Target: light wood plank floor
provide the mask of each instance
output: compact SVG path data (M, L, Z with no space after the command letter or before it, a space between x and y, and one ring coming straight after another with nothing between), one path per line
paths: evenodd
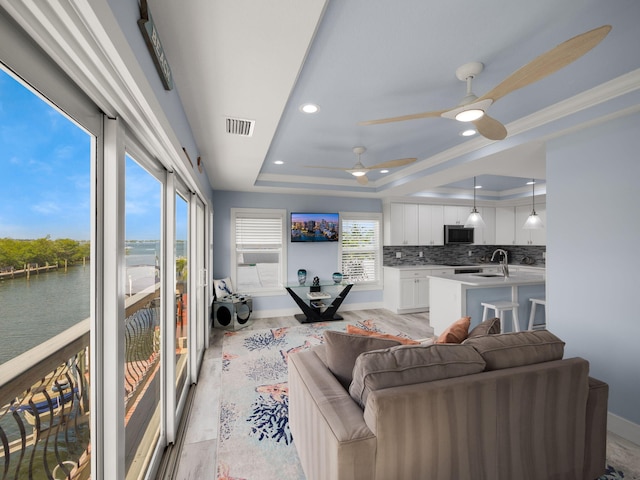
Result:
M213 329L210 346L205 353L199 379L192 404L175 474L171 472L164 477L180 480L207 480L216 478L216 459L219 411L219 386L222 366L221 353L223 330ZM413 338L427 338L433 336L433 330L428 323L428 313L398 315L384 309L341 311L340 315L349 323L371 319L376 320L383 320L386 325ZM301 325L293 316L255 319L246 329L253 330Z

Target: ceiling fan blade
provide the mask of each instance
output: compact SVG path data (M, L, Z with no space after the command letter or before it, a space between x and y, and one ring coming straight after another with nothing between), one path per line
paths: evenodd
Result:
M443 110L434 111L408 115L375 120L363 121L358 123L358 125L363 126L382 124L402 121L441 116L441 114L447 111L448 109Z
M486 138L493 140L503 140L507 135L507 131L504 125L497 120L489 116L485 113L482 117L472 122L476 127L479 133Z
M418 158L404 158L402 159L398 159L380 163L367 168L372 170L382 168L391 168L403 166L415 162Z
M604 39L611 29L611 25L604 25L576 36L558 45L547 52L542 54L513 73L498 85L477 100L491 99L495 102L500 98L518 89L538 81L568 65L582 56L599 44Z
M361 175L363 176L356 177L358 183L362 185L367 185L368 183L368 179L366 175Z

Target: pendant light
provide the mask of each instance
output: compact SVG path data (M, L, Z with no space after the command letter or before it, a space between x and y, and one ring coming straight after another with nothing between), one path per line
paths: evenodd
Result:
M465 228L485 228L485 223L481 216L476 207L476 178L474 175L474 181L473 198L474 196L473 208L469 216L464 225Z
M544 227L544 226L540 217L535 210L535 179L532 179L531 183L532 187L532 212L526 220L522 228L525 229L540 229Z

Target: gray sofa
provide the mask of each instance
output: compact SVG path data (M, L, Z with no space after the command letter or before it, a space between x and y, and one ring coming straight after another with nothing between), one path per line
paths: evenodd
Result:
M289 356L289 423L295 443L307 480L401 480L538 480L594 480L605 472L608 385L589 376L589 363L581 358L563 358L564 343L546 330L481 336L467 339L461 344L397 346L357 354L352 379L339 381L329 367L335 354L328 343ZM347 349L354 357L359 349Z

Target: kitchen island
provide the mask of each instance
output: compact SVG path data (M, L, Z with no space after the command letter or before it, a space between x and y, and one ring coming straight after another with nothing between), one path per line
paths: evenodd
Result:
M545 298L545 275L543 269L540 273L516 272L506 278L499 274L488 274L484 273L472 274L441 274L429 275L429 296L430 306L429 321L437 336L453 322L463 316L471 316L471 328L481 322L483 309L481 302L510 301L519 303L518 314L520 330L526 330L528 322L530 303L529 298ZM506 314L502 331L512 331L511 314Z

